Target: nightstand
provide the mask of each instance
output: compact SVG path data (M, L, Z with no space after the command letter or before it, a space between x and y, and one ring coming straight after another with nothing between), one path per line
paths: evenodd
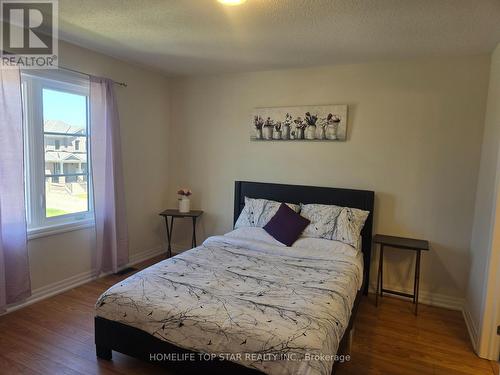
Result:
M168 257L172 257L171 240L173 228L174 218L184 218L188 217L192 218L192 247L196 247L196 219L204 213L200 210L192 210L185 213L181 212L177 209L168 209L158 214L165 218L166 227L167 231L167 238L168 248L167 252ZM171 218L169 226L169 217Z
M429 251L429 241L414 239L377 234L373 237L373 242L380 245L379 266L378 270L376 296L376 306L378 306L379 291L381 299L383 297L383 293L393 294L405 297L412 298L415 305L415 316L418 312L418 298L419 292L420 270L421 251ZM383 270L384 248L385 246L397 249L415 251L416 253L413 294L404 293L399 291L389 290L383 288Z

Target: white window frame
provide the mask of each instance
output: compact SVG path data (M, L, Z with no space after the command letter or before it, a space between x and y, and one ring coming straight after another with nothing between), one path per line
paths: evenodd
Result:
M34 71L30 70L22 72L23 101L25 138L25 184L26 206L28 229L28 235L29 239L92 226L94 222L93 195L91 172L91 158L90 141L91 135L89 106L89 81L88 77L60 71ZM43 120L43 89L47 89L87 96L87 123L86 129L87 161L88 201L88 211L55 216L46 218L45 170L44 131Z

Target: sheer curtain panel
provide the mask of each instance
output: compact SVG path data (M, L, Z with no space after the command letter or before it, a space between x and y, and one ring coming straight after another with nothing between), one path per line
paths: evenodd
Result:
M0 312L5 310L7 304L18 302L30 295L31 291L27 244L27 234L24 181L23 122L20 73L19 69L11 68L7 69L0 69Z
M96 230L96 250L94 256L94 271L96 275L111 271L115 273L128 263L128 238L126 218L120 136L120 126L113 84L111 80L92 76L90 80L91 146L91 162L94 197L95 226Z

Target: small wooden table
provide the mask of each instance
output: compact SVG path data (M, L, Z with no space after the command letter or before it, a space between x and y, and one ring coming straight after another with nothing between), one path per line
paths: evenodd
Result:
M380 246L379 267L378 271L376 295L376 306L378 306L378 297L380 291L380 297L382 298L384 292L410 298L412 298L415 305L415 316L418 312L418 302L420 274L420 268L421 250L429 251L429 241L414 239L377 234L373 238L373 243L378 243ZM413 294L404 293L399 291L389 290L383 288L383 262L384 246L405 250L409 250L416 251L416 257Z
M192 232L192 246L196 248L196 219L204 213L200 210L192 210L185 213L181 212L177 209L168 209L158 214L165 218L166 227L167 231L168 253L168 257L172 257L171 241L174 219L175 218L179 218L192 217L192 223L193 227ZM169 216L171 218L170 225L168 220Z

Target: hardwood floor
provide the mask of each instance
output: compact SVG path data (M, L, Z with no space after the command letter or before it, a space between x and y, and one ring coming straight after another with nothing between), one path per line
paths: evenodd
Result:
M113 361L96 360L93 338L93 314L95 301L103 291L123 278L118 276L108 276L14 312L0 317L0 374L12 374L86 374L175 374L164 367L143 362L118 353L113 352ZM336 374L480 374L497 375L496 364L479 358L473 353L464 322L459 312L421 305L418 318L411 313L411 303L392 298L384 297L377 310L370 296L361 302L350 361L341 365ZM159 260L158 258L140 266L144 267Z
M479 358L474 353L461 312L455 311L419 304L418 318L413 313L413 303L390 297L385 297L379 301L379 308L374 307L374 296L370 296L361 302L356 321L351 361L342 365L338 370L338 375L353 374L408 374L458 374L478 374L498 375L497 363Z

